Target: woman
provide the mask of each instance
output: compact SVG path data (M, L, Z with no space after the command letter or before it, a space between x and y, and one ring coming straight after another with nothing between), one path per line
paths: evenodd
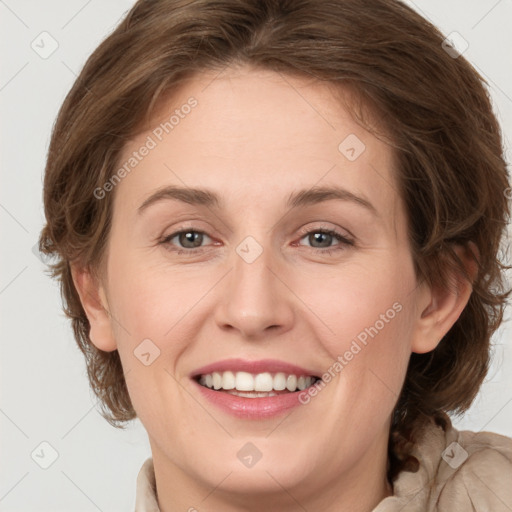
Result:
M457 432L447 415L468 409L486 375L491 337L500 324L508 294L498 251L509 217L507 173L499 128L480 77L434 27L399 1L364 0L165 0L139 2L89 59L63 105L52 136L45 178L45 225L40 248L61 258L54 266L79 345L86 358L91 385L113 426L138 417L148 432L152 453L138 475L136 511L219 510L399 511L511 510L512 440L493 433Z

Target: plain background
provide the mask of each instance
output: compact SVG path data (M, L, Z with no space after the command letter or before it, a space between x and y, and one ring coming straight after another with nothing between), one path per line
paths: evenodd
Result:
M69 323L62 312L58 286L44 272L44 266L34 250L43 221L42 202L42 177L51 129L60 106L87 57L112 30L134 2L127 0L0 0L0 29L1 47L0 90L1 156L0 219L2 255L0 279L1 337L0 427L1 431L0 511L133 511L136 477L142 463L150 454L146 433L137 419L123 431L114 429L99 415L94 397L89 390L83 358L75 343ZM417 0L408 3L439 27L446 36L456 30L470 45L464 55L488 81L496 112L503 128L509 163L512 155L512 45L512 3L508 0ZM505 324L494 338L494 362L481 392L465 418L454 422L459 429L488 430L512 436L512 353L510 324ZM46 49L51 48L48 36L39 36L46 30L57 43L59 48L47 58L42 58L30 45L46 37ZM34 460L51 461L52 452L45 440L59 455L48 469L41 468Z

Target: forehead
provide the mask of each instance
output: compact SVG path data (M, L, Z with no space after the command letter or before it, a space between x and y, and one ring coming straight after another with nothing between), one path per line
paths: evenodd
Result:
M219 195L240 201L239 206L250 201L261 205L276 201L285 202L293 190L314 186L337 185L369 198L379 211L394 211L397 194L393 176L394 154L391 148L357 123L338 97L333 95L333 88L316 80L251 68L238 68L223 71L206 71L189 80L158 106L150 124L126 145L120 159L120 166L135 158L134 167L117 187L116 194L124 197L123 204L136 208L156 189L167 185L196 186L218 191ZM145 146L150 147L143 157L133 155ZM350 91L345 96L350 102Z

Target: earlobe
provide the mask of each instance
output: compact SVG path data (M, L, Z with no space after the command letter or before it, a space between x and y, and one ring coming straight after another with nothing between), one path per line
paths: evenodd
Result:
M89 337L92 343L99 349L108 352L115 350L117 347L113 333L110 313L104 288L99 279L87 268L81 268L71 265L71 271L74 284L87 317L90 325Z
M416 326L411 345L411 351L417 353L425 353L434 350L442 339L457 321L467 304L472 292L472 283L477 274L478 266L472 257L468 247L454 246L454 250L463 263L471 279L470 283L460 271L452 276L452 287L447 289L440 285L431 288L425 284L421 286L418 297L420 306L418 311L419 315L416 321ZM470 241L471 248L477 259L479 255L477 247Z

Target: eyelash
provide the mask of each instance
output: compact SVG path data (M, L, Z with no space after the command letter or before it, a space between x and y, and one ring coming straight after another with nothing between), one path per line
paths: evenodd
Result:
M343 246L354 246L354 242L336 231L331 229L316 228L308 231L303 231L301 234L300 240L312 233L319 233L334 236L340 243L332 248L310 248L317 254L330 255L346 248ZM170 241L177 236L184 233L197 233L209 236L205 232L189 228L175 232L164 237L158 242L160 244L169 246L168 250L172 251L179 255L194 255L202 252L208 247L201 247L190 249L180 249L170 248Z

